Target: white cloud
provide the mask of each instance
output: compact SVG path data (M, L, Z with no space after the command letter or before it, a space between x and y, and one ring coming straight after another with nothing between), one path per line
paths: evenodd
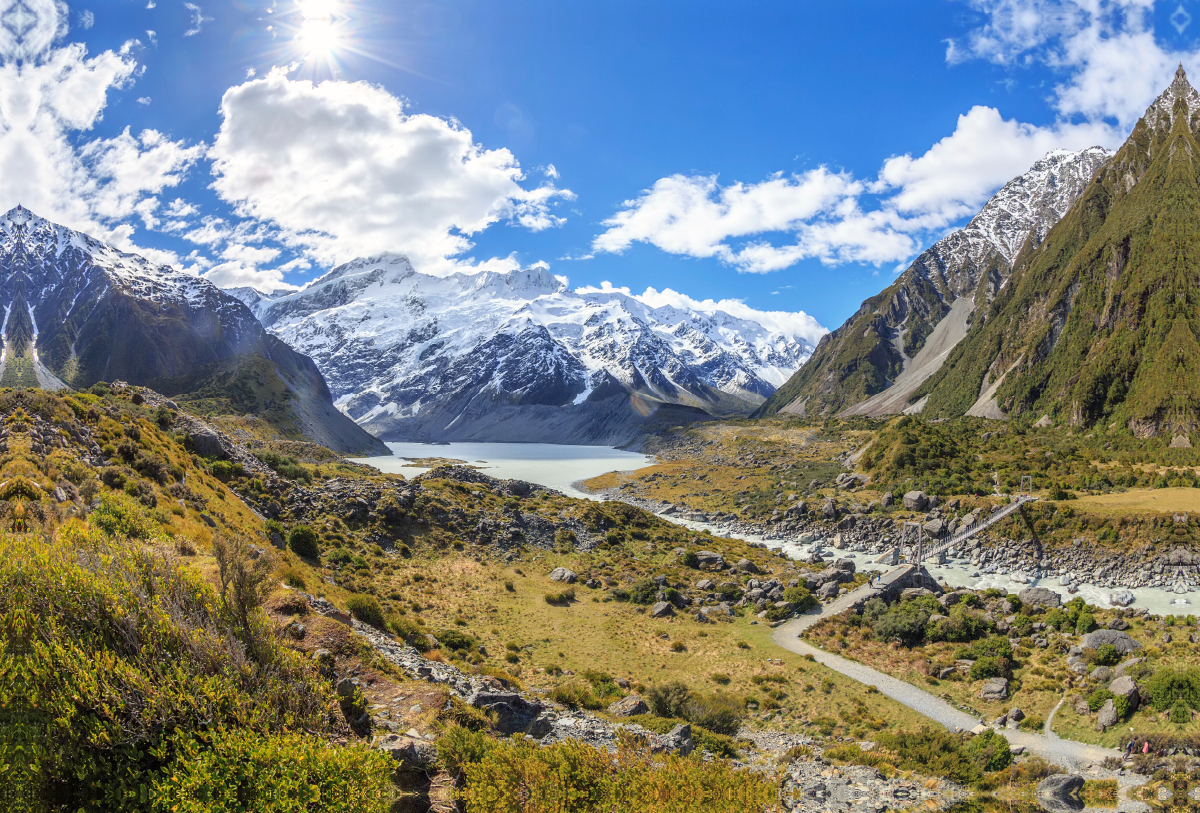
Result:
M140 105L146 106L150 104L152 100L151 97L146 96L142 97L138 97L136 101Z
M771 331L800 337L814 346L828 330L805 312L764 311L753 308L738 299L698 300L669 288L658 290L649 286L642 294L633 294L630 288L613 286L610 281L603 281L599 287L583 286L574 290L580 294L623 294L654 308L669 307L694 310L710 315L721 312L737 318L756 321Z
M920 157L906 155L889 158L884 164L873 190L894 192L886 203L905 216L924 216L919 225L935 229L978 211L997 188L1028 169L1032 164L1054 149L1076 150L1096 145L1115 146L1123 138L1118 131L1102 122L1074 124L1066 123L1051 127L1038 127L1002 117L999 111L992 107L976 106L959 117L955 131L935 144Z
M95 24L95 16L93 12L89 10L85 10L79 14L79 24L84 30L91 29Z
M432 116L406 113L402 101L379 87L362 82L327 81L320 84L289 78L283 70L276 71L227 90L221 105L222 127L208 155L213 160L214 189L239 215L278 230L279 240L327 266L350 258L389 251L403 252L426 273L445 273L468 261L461 256L473 246L468 237L499 221L508 220L536 231L563 222L551 209L556 198L571 199L573 194L546 183L529 190L517 160L507 149L486 149L475 143L471 133L456 122ZM515 265L515 260L491 259L488 267Z
M138 67L125 48L120 52L107 51L90 58L81 44L47 50L39 59L21 60L7 57L0 66L0 178L0 212L21 203L41 215L109 241L122 248L132 250L130 218L137 217L149 225L156 222L157 195L166 188L178 184L185 172L203 154L203 146L188 146L149 129L135 136L128 130L111 139L80 140L101 119L110 89L127 87Z
M1041 63L1057 70L1065 79L1054 87L1051 103L1062 117L1081 116L1090 121L1107 121L1127 132L1168 82L1178 62L1194 66L1200 59L1200 47L1181 51L1164 48L1154 29L1154 0L969 0L970 5L983 16L984 23L948 45L947 58L952 64L978 58L1011 67Z
M647 242L667 252L701 258L715 257L744 271L763 272L776 270L815 256L825 262L876 261L878 257L911 251L912 239L898 232L889 218L859 211L857 200L865 186L847 173L835 173L823 167L798 175L784 176L781 172L757 184L736 183L722 188L716 176L672 176L660 179L637 199L624 202L623 209L603 223L609 228L592 242L594 251L622 253L635 242ZM780 232L796 241L779 247L762 239L744 244L737 240Z
M185 37L193 36L202 32L203 23L212 22L214 18L203 16L203 10L199 5L185 1L184 6L191 14L191 19L190 28L184 34Z

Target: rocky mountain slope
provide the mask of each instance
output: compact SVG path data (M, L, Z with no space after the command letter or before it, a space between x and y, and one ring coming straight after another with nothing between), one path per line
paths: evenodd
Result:
M802 337L720 311L708 313L668 306L652 307L619 291L578 293L543 268L505 273L458 274L441 278L416 272L403 256L383 256L342 265L296 294L270 295L244 289L236 290L272 333L313 358L329 382L338 405L365 428L385 439L428 440L544 440L551 437L560 442L607 443L629 440L641 424L664 408L673 419L750 413L806 360L812 349Z
M1039 161L1026 173L1007 183L966 227L943 238L918 257L892 285L866 301L845 324L822 339L810 360L758 410L763 416L783 411L801 414L822 414L844 411L860 414L894 414L910 407L909 396L941 366L950 350L964 337L976 309L984 310L1008 281L1015 258L1028 241L1036 246L1070 207L1111 153L1095 146L1078 152L1054 151Z
M315 364L264 330L243 302L206 281L123 252L86 235L54 224L18 206L0 218L0 305L4 310L0 330L4 345L0 361L0 386L45 388L86 387L98 381L122 380L137 384L193 376L196 386L212 378L216 367L255 370L242 384L276 390L285 422L282 427L344 452L381 451L381 444L334 409L328 389ZM172 394L187 395L187 388L176 388Z
M1200 421L1200 169L1200 98L1180 68L1170 87L1153 103L1110 163L1104 165L1078 201L1039 246L1027 246L1017 260L1010 284L997 296L939 372L913 395L928 395L927 415L954 415L985 410L1004 415L1040 412L1071 425L1124 423L1140 438L1166 433L1178 445L1188 445Z

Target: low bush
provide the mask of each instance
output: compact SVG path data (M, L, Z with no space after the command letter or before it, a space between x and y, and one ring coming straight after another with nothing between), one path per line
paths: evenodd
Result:
M387 630L387 625L382 608L377 598L370 595L356 594L349 597L346 601L346 609L355 618L364 623L381 630Z
M319 558L320 553L318 537L315 531L307 525L297 525L288 533L287 542L289 548L300 557L311 560L315 560Z
M576 594L574 588L568 588L560 593L547 593L544 597L545 602L553 606L567 606L576 599Z
M525 813L571 813L595 810L635 810L659 813L713 813L720 811L765 809L776 803L777 790L772 776L738 769L726 762L705 763L694 757L669 756L652 759L644 746L638 746L631 737L623 737L615 755L589 747L574 740L543 747L526 740L497 741L482 734L449 729L437 744L446 771L464 778L458 796L473 813L508 813L519 809Z
M1164 669L1154 673L1144 684L1144 697L1154 709L1160 712L1166 711L1181 702L1191 709L1200 709L1200 669L1192 669L1183 671Z
M141 539L149 537L152 532L151 522L143 508L137 501L122 493L107 493L101 497L100 504L90 516L91 522L109 536Z

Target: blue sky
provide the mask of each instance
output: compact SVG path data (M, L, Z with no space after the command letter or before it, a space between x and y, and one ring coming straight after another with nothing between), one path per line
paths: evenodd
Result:
M979 0L903 2L529 2L329 0L112 0L58 4L50 0L0 0L8 37L0 46L0 83L25 89L37 112L24 120L12 93L0 93L0 206L23 202L41 214L228 284L299 285L353 256L398 250L432 273L545 264L575 285L668 289L685 299L741 299L754 309L807 313L827 328L836 327L937 237L964 223L995 189L1053 147L1117 146L1180 61L1199 69L1200 2L1133 0Z

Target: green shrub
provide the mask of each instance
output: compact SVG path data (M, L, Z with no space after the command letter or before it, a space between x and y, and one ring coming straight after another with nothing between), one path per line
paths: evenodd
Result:
M1008 658L1001 657L997 658L986 656L976 659L970 669L969 676L972 681L983 680L995 677L1002 677L1007 678L1011 677L1011 663Z
M545 594L544 599L546 603L555 606L569 606L571 602L575 601L576 595L574 587L565 590L560 593L551 593Z
M354 618L377 629L386 630L388 626L381 606L376 596L356 594L349 597L346 601L346 608Z
M1114 697L1113 693L1107 689L1102 688L1095 691L1090 694L1087 699L1088 708L1093 712L1098 712L1105 704L1108 700Z
M1091 662L1099 666L1114 666L1120 663L1122 659L1122 655L1116 647L1111 644L1103 644L1097 651Z
M107 493L101 497L99 506L90 516L91 523L110 536L140 539L149 537L152 532L151 522L138 502L123 493Z
M913 602L905 602L896 605L875 620L872 626L877 638L882 641L898 640L906 646L913 646L921 642L925 634L925 629L931 612Z
M970 611L960 603L952 608L948 617L928 626L926 630L926 635L930 641L946 641L960 643L972 641L987 632L988 625L978 614Z
M1096 624L1094 616L1090 613L1082 612L1078 617L1076 624L1076 634L1080 635L1084 635L1091 632L1096 629Z
M573 709L583 709L598 710L604 705L589 685L578 683L570 683L556 686L549 692L548 696L552 701Z
M661 588L656 582L647 579L638 582L631 586L629 590L629 601L635 604L644 605L649 605L654 603L657 599L657 595Z
M967 741L962 750L964 755L975 763L986 773L991 773L1008 767L1012 762L1013 758L1009 744L1005 737L992 729L989 729Z
M983 657L1002 658L1012 659L1014 653L1010 641L1007 637L995 635L987 638L977 640L970 646L959 651L958 657L965 659L978 659Z
M783 600L794 605L795 610L799 612L805 612L813 609L819 606L819 600L806 588L802 586L786 588L783 592Z
M438 632L435 636L442 647L454 651L465 652L477 649L478 645L478 640L466 633L452 628L448 628Z
M679 558L680 564L686 567L693 568L698 568L700 564L699 558L695 552L691 551L685 551Z
M652 713L661 717L684 718L687 705L691 698L691 689L685 684L678 681L653 686L644 693L644 698Z
M287 539L288 547L295 553L303 558L311 560L317 560L320 554L318 537L315 531L307 525L297 525L290 530Z
M1170 717L1170 723L1182 725L1191 722L1191 711L1187 704L1182 701L1177 701L1171 706Z
M1200 670L1194 668L1184 671L1165 669L1156 672L1145 682L1143 695L1154 709L1161 712L1166 711L1180 702L1193 709L1200 708Z

